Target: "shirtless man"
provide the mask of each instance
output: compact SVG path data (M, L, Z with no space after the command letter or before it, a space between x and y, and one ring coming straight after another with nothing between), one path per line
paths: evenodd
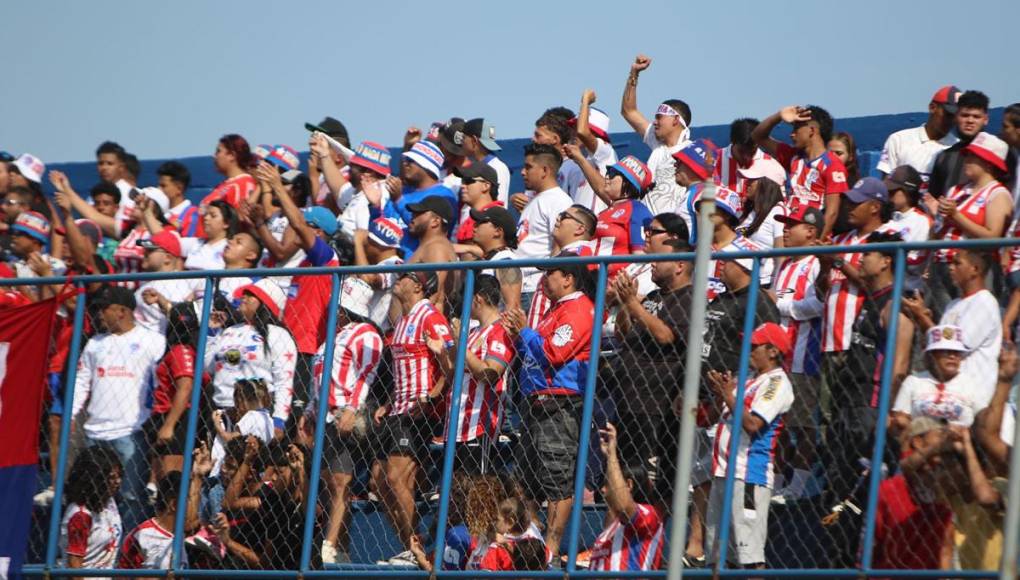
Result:
M409 234L419 240L419 245L407 263L441 263L457 261L457 256L449 239L449 229L453 223L454 209L445 198L437 196L429 196L416 203L409 204L407 208L412 215L408 230ZM445 312L448 299L456 294L460 276L455 272L437 271L439 280L438 291L429 299Z

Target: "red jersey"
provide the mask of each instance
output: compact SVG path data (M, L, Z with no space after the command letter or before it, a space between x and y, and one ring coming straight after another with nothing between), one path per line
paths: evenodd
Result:
M241 201L249 199L256 190L257 184L255 179L251 174L243 173L239 175L221 182L216 188L201 201L200 206L206 206L215 201L223 200L236 209L239 207Z
M468 336L468 351L482 361L496 361L502 366L503 370L498 381L493 385L482 383L465 370L464 380L460 402L461 406L457 432L457 442L471 441L483 435L494 436L502 415L502 407L501 400L504 389L505 374L513 359L514 353L513 343L509 338L502 324L497 321L483 327L474 329ZM453 402L447 397L447 418ZM441 440L445 441L446 428Z
M342 328L336 338L331 372L332 376L329 394L328 407L331 411L341 407L349 407L356 411L364 404L371 384L374 380L382 357L383 339L374 326L367 323L349 323ZM314 375L317 385L321 382L325 344L316 355L314 367ZM313 398L319 392L318 385L314 391ZM326 420L333 419L331 413Z
M193 378L195 371L195 349L189 345L177 344L171 347L157 365L156 372L157 385L153 395L153 402L152 413L157 414L164 414L171 410L177 390L176 380L182 377Z
M461 221L456 233L456 239L457 243L467 244L472 243L475 221L468 212ZM504 207L503 203L499 201L494 201L482 207L480 211L484 211L492 207Z
M732 144L720 150L715 162L713 174L713 179L716 183L725 187L737 193L742 201L746 198L747 180L738 172L741 167L738 163L732 156ZM772 157L758 148L753 157L753 161L761 159L771 159Z
M852 333L852 327L862 308L866 295L864 289L853 283L837 268L833 267L829 273L830 288L826 297L823 324L823 352L841 352L849 349ZM833 245L843 245L847 246L863 244L867 236L859 235L856 230L833 237ZM847 253L840 256L846 263L859 268L864 254L859 253Z
M907 569L922 570L939 569L941 565L941 547L945 540L946 531L952 522L953 513L949 505L936 501L928 503L919 502L902 473L881 482L876 517L873 569Z
M393 369L395 389L392 401L391 415L400 415L410 413L418 404L420 399L427 396L438 380L443 379L441 371L426 343L426 335L440 339L449 349L455 345L447 320L428 299L422 299L404 316L398 322L394 329L390 346L393 357Z
M552 307L552 301L545 295L544 288L544 280L545 274L542 275L532 298L527 317L527 326L530 328L537 328L545 316ZM594 256L593 241L578 241L572 243L561 249L561 251L571 251L576 252L579 257Z
M325 339L327 316L327 308L331 292L331 275L301 275L292 277L288 292L288 297L283 316L283 320L288 328L292 331L298 351L303 354L315 354ZM337 267L341 264L332 248L317 237L313 247L307 251L306 257L298 267Z
M845 193L848 189L846 168L839 158L827 151L815 159L807 159L805 154L784 143L777 145L776 158L788 171L788 200L791 213L803 204L823 210L825 197L829 195Z
M815 284L820 271L820 266L816 256L790 257L784 261L775 279L776 303L781 315L780 324L789 334L793 348L791 352L786 358L786 363L791 372L816 376L820 373L820 340L821 314L824 307L815 290Z
M952 187L945 197L956 202L958 211L971 221L981 226L986 227L988 205L995 196L1000 195L1011 196L1010 192L998 181L993 181L976 191L971 184ZM936 230L936 238L944 240L958 240L968 238L952 219L942 219ZM948 264L956 253L957 249L937 249L934 254L934 261Z
M132 530L124 539L116 567L123 569L164 569L169 568L173 538L173 533L159 525L155 518L150 518ZM186 566L185 550L181 552L183 562Z
M613 519L596 539L591 549L589 571L622 571L655 570L660 567L664 538L663 519L655 508L646 504L636 504L637 511L629 522L623 522L619 519Z
M645 205L639 201L630 199L624 199L616 202L610 207L602 211L598 216L594 244L594 254L602 256L607 255L629 255L638 250L643 250L645 245L643 229L652 221L653 217L651 213ZM623 262L609 265L609 275L614 274L626 266Z

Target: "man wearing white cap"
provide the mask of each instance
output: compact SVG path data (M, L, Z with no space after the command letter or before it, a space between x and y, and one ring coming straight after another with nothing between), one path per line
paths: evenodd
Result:
M971 427L976 414L987 401L981 402L978 390L968 377L960 375L961 362L969 352L963 341L963 330L957 325L937 325L927 331L926 370L912 374L903 381L892 409L893 426L901 430L908 428L911 418L923 416L946 420L953 424L965 427Z
M597 100L594 90L588 89L583 92L580 109L576 118L571 120L576 126L577 139L583 147L586 154L586 160L598 169L600 174L605 174L607 168L615 164L618 160L615 150L610 143L609 130L609 116L601 110L591 106ZM583 180L573 196L574 203L581 205L591 210L597 215L608 207L603 201L596 196L592 187L587 180Z
M368 450L364 437L367 426L366 401L381 361L383 350L383 339L377 327L369 321L369 305L372 298L372 289L365 281L350 275L343 280L337 321L339 330L336 335L328 394L324 453L322 458L331 473L332 501L326 533L322 546L323 563L336 563L338 551L347 552L348 538L347 533L341 534L349 499L349 485L353 476L356 463ZM322 381L325 343L314 357L315 387L312 394L312 402L306 410L305 417L314 420Z

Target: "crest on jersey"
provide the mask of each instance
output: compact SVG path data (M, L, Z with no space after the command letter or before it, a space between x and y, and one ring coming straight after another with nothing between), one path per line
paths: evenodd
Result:
M624 208L621 208L612 213L611 217L615 219L620 217L623 216L626 211Z
M571 342L573 337L573 330L571 326L567 324L564 324L557 328L554 332L552 339L553 346L561 347Z

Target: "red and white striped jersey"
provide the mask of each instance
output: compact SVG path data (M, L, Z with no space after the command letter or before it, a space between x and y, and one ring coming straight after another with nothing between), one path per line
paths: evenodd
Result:
M739 164L732 156L732 144L719 151L715 161L713 176L714 182L737 192L743 202L746 196L747 180L739 172ZM772 157L760 149L756 149L752 162L761 159L771 159Z
M114 567L122 533L122 524L120 514L115 501L111 498L101 512L95 513L85 507L75 503L68 504L61 526L60 546L67 565L66 556L75 556L83 558L82 567L87 568L109 569Z
M663 519L655 508L647 504L636 504L637 511L631 520L623 523L619 518L613 518L596 539L591 549L589 569L595 571L622 571L655 570L660 567L664 538Z
M136 227L125 234L116 247L113 254L113 263L116 273L136 273L141 271L141 265L146 251L136 243L141 240L151 238L149 231L141 227ZM135 289L141 284L137 281L120 281L114 285Z
M958 211L971 221L983 227L986 225L988 204L998 195L1003 195L1012 200L1009 190L997 181L993 181L982 187L975 190L970 183L960 186L955 186L946 194L946 198L956 202ZM960 240L968 237L952 219L942 219L936 227L936 238L944 240ZM957 250L948 248L935 250L933 259L937 262L949 263Z
M447 319L426 299L422 299L404 316L398 322L394 329L390 346L393 357L393 370L395 387L390 415L400 415L410 413L418 404L420 399L427 396L440 378L441 371L426 343L426 335L442 340L448 348L453 348L454 342Z
M781 315L780 324L789 334L793 348L786 360L791 372L815 376L819 374L821 331L821 324L824 305L816 294L815 283L821 267L816 256L804 256L799 258L791 258L784 261L776 275L774 287L777 307Z
M358 410L364 404L372 383L375 379L382 356L383 348L383 338L372 324L352 322L343 327L336 336L333 357L328 405L330 411L344 407ZM319 391L324 363L324 354L325 344L316 353L314 361L314 373L316 388L312 397L317 398ZM327 416L327 422L333 422L333 416L331 412Z
M823 352L841 352L849 349L852 333L852 326L860 312L867 293L860 287L849 280L841 270L833 267L829 273L830 288L825 300L825 312L823 324ZM841 245L846 246L863 244L867 236L858 235L857 229L834 237L832 245ZM842 254L841 257L846 263L859 268L864 254L858 252Z
M129 533L126 537L121 548L116 568L129 569L167 569L170 565L173 533L159 525L155 518L151 518L143 522ZM181 554L182 562L186 566L186 552L182 550Z
M494 436L502 414L502 398L505 376L514 356L513 342L509 337L499 320L488 325L471 330L468 340L468 352L484 362L497 361L504 369L497 383L491 385L480 382L465 369L464 381L460 401L460 413L457 430L457 442L471 441L483 435ZM447 397L447 418L453 402ZM446 428L441 440L445 441Z
M788 205L791 212L804 205L824 210L824 202L827 195L846 193L848 189L846 168L839 158L827 151L815 159L807 159L805 154L782 142L776 149L776 158L788 171Z

